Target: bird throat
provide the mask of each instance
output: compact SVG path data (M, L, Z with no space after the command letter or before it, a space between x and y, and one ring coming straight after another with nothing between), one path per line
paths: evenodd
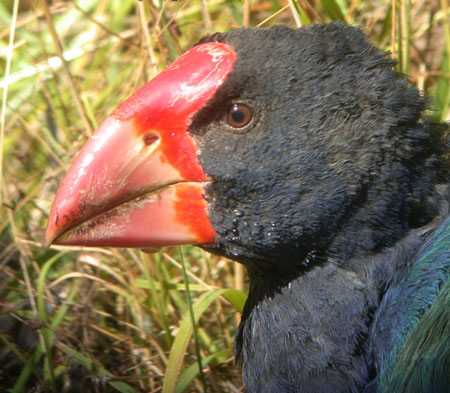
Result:
M261 275L261 271L248 271L251 278L249 295L236 336L235 353L237 360L242 363L243 377L249 392L273 392L278 391L311 393L348 392L351 385L355 391L360 391L377 377L374 358L390 348L372 348L370 343L373 327L383 296L393 283L392 278L397 276L400 280L408 265L408 255L413 255L425 239L423 232L413 230L393 246L363 258L360 254L343 263L330 257L317 263L310 264L310 268L290 280L289 276Z

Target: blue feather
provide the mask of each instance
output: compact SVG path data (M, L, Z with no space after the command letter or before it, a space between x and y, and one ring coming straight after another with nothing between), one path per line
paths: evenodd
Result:
M405 279L401 282L399 290L400 295L395 301L394 307L399 304L408 304L405 310L397 310L399 313L397 339L394 346L383 363L378 389L378 393L399 392L415 392L446 393L450 392L450 218L448 218L422 246Z

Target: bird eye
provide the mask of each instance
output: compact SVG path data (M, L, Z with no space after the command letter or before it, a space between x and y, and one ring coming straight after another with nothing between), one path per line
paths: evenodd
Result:
M234 128L241 128L248 124L252 118L252 113L250 108L243 104L233 104L228 111L226 116L226 120L229 125Z

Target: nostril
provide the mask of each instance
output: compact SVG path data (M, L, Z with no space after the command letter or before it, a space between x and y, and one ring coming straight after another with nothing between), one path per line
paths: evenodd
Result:
M152 132L147 132L143 137L143 138L145 145L149 146L150 145L157 141L159 139L158 135Z

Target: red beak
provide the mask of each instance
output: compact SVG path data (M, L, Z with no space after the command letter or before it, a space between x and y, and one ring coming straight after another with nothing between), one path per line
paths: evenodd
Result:
M133 247L158 247L177 244L213 244L215 232L208 219L208 207L204 196L204 187L208 180L198 160L195 142L187 130L191 118L214 94L231 71L237 55L230 47L221 43L206 43L194 47L183 55L166 70L149 82L115 110L101 125L79 153L62 183L50 213L46 234L46 243L98 246Z

